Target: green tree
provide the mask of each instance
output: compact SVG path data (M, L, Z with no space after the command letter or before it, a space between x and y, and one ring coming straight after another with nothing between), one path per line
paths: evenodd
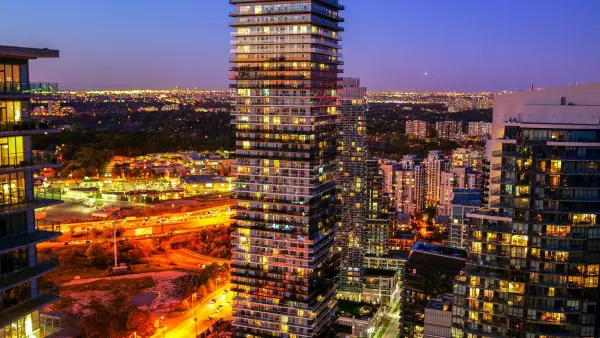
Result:
M216 290L216 286L215 283L212 278L209 278L206 283L206 287L209 293L211 293L215 291Z
M205 285L201 285L198 290L198 294L199 298L201 298L206 297L206 296L208 293L207 287Z
M145 332L151 324L150 315L147 313L137 308L133 308L127 316L126 328L137 332L141 334L141 332Z

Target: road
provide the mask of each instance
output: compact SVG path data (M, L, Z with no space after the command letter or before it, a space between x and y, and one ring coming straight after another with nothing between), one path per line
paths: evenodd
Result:
M169 250L168 255L156 255L152 257L153 261L163 264L170 264L171 262L175 263L175 267L187 271L200 272L203 268L203 266L207 266L214 263L223 264L228 264L232 262L230 260L214 258L209 256L200 255L186 249L177 249Z
M165 226L172 223L179 223L188 221L208 219L218 216L223 216L232 214L228 205L223 206L214 207L191 212L164 214L162 217L156 216L145 218L142 217L128 221L124 219L116 221L116 225L119 227L136 228L152 228ZM112 220L107 220L103 221L99 221L74 223L61 223L61 230L65 233L69 231L84 231L94 229L105 229L112 226ZM48 217L50 220L52 217L51 212Z
M200 333L208 329L214 322L220 318L226 318L230 317L232 312L231 303L233 296L233 292L228 292L224 294L225 290L229 291L231 288L231 284L227 283L208 296L200 303L194 303L192 309L187 314L180 317L170 318L165 318L162 323L157 332L152 338L171 338L196 337L196 332ZM222 305L222 310L217 313L216 310L219 305ZM217 301L213 304L209 303L213 299ZM195 318L197 318L197 327L195 327ZM212 320L207 319L210 316Z
M231 211L220 211L207 215L190 217L185 220L177 220L177 218L169 223L165 223L165 226L148 224L141 221L134 223L126 223L118 226L125 230L117 240L140 240L174 236L197 232L208 226L228 225L233 222L230 220ZM74 237L69 233L64 233L63 236L59 237L56 242L46 242L38 244L39 249L59 247L67 245L88 245L94 243L100 243L112 241L112 238L103 238L89 239L86 237ZM112 227L112 222L95 222L96 224L92 227L101 227L101 229Z

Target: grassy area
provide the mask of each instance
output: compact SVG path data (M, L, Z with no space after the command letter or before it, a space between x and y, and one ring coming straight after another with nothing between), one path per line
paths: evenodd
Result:
M381 329L379 331L376 336L376 338L382 338L385 333L386 332L389 325L390 325L390 321L386 319L382 319L381 326L380 324Z
M88 268L82 269L65 268L64 266L59 269L46 276L45 275L45 279L55 284L60 285L64 284L73 280L75 276L79 276L82 279L95 278L99 278L108 276L107 270L103 269Z
M66 286L62 287L63 292L74 292L97 291L110 291L113 293L122 292L128 295L135 295L144 291L145 289L153 287L156 285L152 277L141 277L143 278L129 279L130 278L107 280L100 280L88 283Z

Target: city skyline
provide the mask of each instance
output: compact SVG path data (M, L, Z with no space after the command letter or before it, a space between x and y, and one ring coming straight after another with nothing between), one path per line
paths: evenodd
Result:
M346 75L361 77L365 85L373 90L432 91L480 91L527 90L532 83L537 87L562 86L582 81L591 82L600 77L600 49L589 44L600 37L600 22L591 14L600 11L600 3L592 1L567 2L553 1L533 1L516 6L516 2L480 3L469 1L449 5L439 1L405 4L382 0L375 6L356 0L346 0L346 32L342 34ZM57 63L38 62L33 67L34 80L59 82L62 89L163 89L174 88L225 89L228 84L229 29L227 15L231 8L227 2L197 3L185 0L175 7L156 1L146 1L142 11L138 0L124 4L108 1L101 3L81 3L66 1L27 8L22 2L5 4L7 12L30 12L30 21L38 24L23 25L15 21L18 16L7 17L0 25L0 44L57 48L61 50L61 60Z

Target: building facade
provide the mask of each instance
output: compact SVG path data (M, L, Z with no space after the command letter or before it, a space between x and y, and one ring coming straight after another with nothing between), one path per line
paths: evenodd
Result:
M490 137L491 133L491 123L489 122L480 121L478 122L469 122L468 127L468 136L472 138L482 139L486 139Z
M56 132L45 124L30 118L30 101L32 94L40 91L47 92L56 91L56 85L32 83L29 80L29 61L40 58L58 58L59 52L55 50L0 46L0 145L0 183L2 187L0 197L0 338L25 337L45 337L57 328L51 327L55 319L39 312L44 307L59 299L58 287L50 284L41 282L40 277L58 268L58 257L37 252L36 244L54 239L61 235L59 223L35 219L35 209L60 203L60 192L48 189L34 190L33 173L44 168L58 168L60 164L57 157L52 154L37 155L32 150L32 135Z
M235 294L233 312L233 335L237 337L317 337L324 334L335 318L337 282L337 260L333 249L336 227L340 221L336 207L337 203L335 175L336 165L336 124L338 120L337 92L341 69L339 34L343 29L340 24L343 20L337 13L344 8L335 0L278 1L264 0L229 0L236 8L231 14L234 40L232 75L237 96L233 124L236 137L237 156L236 209L232 261L232 281Z
M490 191L490 209L480 209L469 214L471 227L468 240L470 255L462 275L456 282L454 295L455 305L453 336L458 337L600 337L598 307L599 302L600 226L598 220L600 200L600 105L600 82L583 85L498 96L494 107Z
M451 210L451 203L454 198L454 194L455 190L462 190L467 189L477 191L481 191L482 185L482 173L474 172L472 167L461 166L452 168L448 171L441 172L440 189L440 198L437 207L437 215L446 216L450 216Z
M462 166L466 166L473 167L475 171L481 171L483 163L484 156L484 152L482 150L463 148L457 148L452 153L452 167Z
M436 127L435 125L437 137L440 139L457 141L462 139L462 123L459 121L442 121L440 122L436 122Z
M425 140L427 137L427 130L428 126L427 122L419 120L407 120L406 123L406 130L405 134L409 137L416 138L416 139Z
M365 225L366 229L364 245L364 251L367 256L386 256L389 252L389 241L391 229L391 218L389 213L387 212L388 206L387 200L384 195L384 191L383 176L377 160L369 160L365 162L366 174L365 190L367 195L364 201L366 209Z
M341 106L338 147L339 157L338 183L341 196L341 225L338 237L342 255L340 281L339 298L356 301L360 300L364 282L364 274L363 263L366 235L365 223L367 208L365 201L368 195L366 166L367 152L366 117L366 88L360 86L359 79L349 79L342 80L342 88L338 93Z
M411 169L400 169L395 172L394 206L396 211L412 215L418 212L423 212L425 205L425 169L422 165L418 165Z
M425 172L426 202L426 206L436 206L436 205L440 199L441 185L441 173L448 170L450 166L450 160L446 159L441 151L430 151L424 162Z
M411 249L410 254L406 263L403 275L404 280L401 307L400 330L399 337L406 338L423 337L425 326L425 312L427 300L452 292L452 283L456 275L458 275L465 265L466 254L465 250L428 243L416 242Z
M449 236L449 246L466 249L469 230L468 223L469 219L467 215L481 207L481 190L476 190L465 189L461 190L453 190L453 199L451 202L450 223L448 227Z

